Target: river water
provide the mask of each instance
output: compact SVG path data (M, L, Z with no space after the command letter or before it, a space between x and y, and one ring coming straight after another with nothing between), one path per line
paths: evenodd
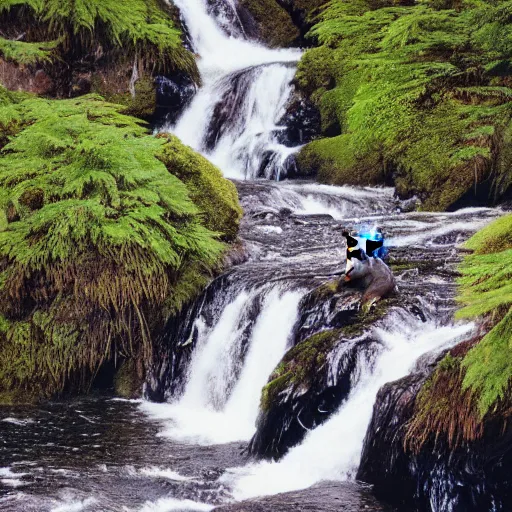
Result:
M293 88L291 83L300 54L299 50L271 50L247 39L232 0L207 4L200 0L177 0L198 58L204 84L175 125L165 126L220 167L237 186L245 213L240 232L248 259L217 279L192 310L179 333L168 335L185 356L177 358L174 352L164 353L145 386L149 397L158 393L165 402L127 401L99 395L68 402L0 410L0 509L8 511L141 511L210 510L218 506L231 510L310 510L389 511L373 498L369 489L354 481L363 442L377 392L383 384L407 375L422 354L451 346L472 331L472 324L452 323L455 290L453 269L460 257L456 246L501 212L487 208L473 208L451 213L402 213L389 188L332 187L300 181L271 181L265 178L285 178L290 157L300 148L284 142L286 126L280 124ZM397 273L398 293L416 304L415 309L398 306L373 330L380 347L369 359L361 356L348 398L324 424L309 433L278 462L253 461L244 451L255 430L262 387L288 348L301 312L301 300L310 290L331 279L341 270L345 252L339 227L344 226L364 228L382 227L386 233L392 262L408 261ZM334 370L341 354L333 353L328 361Z

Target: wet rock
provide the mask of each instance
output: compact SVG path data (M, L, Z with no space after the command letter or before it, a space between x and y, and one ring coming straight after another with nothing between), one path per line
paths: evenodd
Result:
M156 87L156 110L154 116L156 126L162 126L165 124L174 124L177 120L185 108L189 105L197 91L197 86L190 76L181 73L177 73L171 77L161 76L156 77L155 81Z
M317 108L306 98L302 96L299 92L295 91L291 97L286 107L286 111L282 118L279 120L278 125L286 128L276 133L277 140L282 144L288 147L294 147L306 144L311 141L321 133L321 123L320 114Z
M379 503L372 495L370 489L357 483L335 482L324 482L324 483L302 490L284 493L272 496L257 498L219 507L213 510L220 512L288 512L292 511L299 512L362 512L391 512L388 507Z
M371 366L376 352L380 350L380 343L365 326L383 314L384 307L373 317L367 317L366 321L360 317L361 291L351 286L345 286L333 281L318 288L305 297L300 306L301 316L294 335L294 347L289 350L271 376L267 385L263 390L261 408L257 423L257 430L247 447L250 454L268 458L280 458L292 447L300 443L308 432L324 422L335 412L347 397L357 379L362 365Z
M244 27L247 31L247 34L252 36L256 35L257 39L272 47L285 47L298 44L299 40L300 32L294 24L289 13L275 0L240 0L238 10L244 20Z
M512 426L503 427L490 420L485 427L485 433L482 439L469 443L465 442L451 449L443 436L434 440L435 432L417 454L405 447L405 435L408 423L411 419L417 394L432 372L439 357L419 362L414 373L398 381L387 384L380 390L374 408L373 416L366 437L357 478L374 486L374 491L378 497L407 510L464 512L505 511L512 509Z
M380 349L380 343L370 335L353 338L345 337L341 331L325 331L299 343L285 358L273 376L274 377L263 391L262 408L257 421L257 430L248 447L249 453L267 458L279 458L302 441L307 433L323 423L336 411L351 391L362 361L371 366L374 354Z

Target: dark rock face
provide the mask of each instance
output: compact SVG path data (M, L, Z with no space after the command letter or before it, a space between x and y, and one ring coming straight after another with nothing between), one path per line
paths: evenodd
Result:
M298 27L300 34L299 42L301 46L307 46L311 44L311 39L305 38L306 34L313 25L312 16L321 6L326 4L328 0L276 0L278 4L282 6L290 15L294 25Z
M41 95L50 95L55 92L56 84L54 80L42 69L35 69L27 67L21 67L11 62L0 59L0 83L9 90L30 92L31 93Z
M320 114L318 110L312 103L297 92L295 92L288 103L285 114L277 124L286 128L276 134L277 140L282 144L288 147L293 147L305 144L311 141L320 134L321 126Z
M433 369L435 364L431 361L424 363L414 374L385 386L379 392L375 406L373 417L366 436L361 462L357 477L362 481L373 484L377 496L406 510L464 512L507 511L512 509L512 428L509 423L504 430L492 422L487 423L483 438L478 441L464 444L455 449L450 449L446 439L429 440L417 455L404 448L404 439L407 423L411 418L417 393Z
M156 77L155 81L156 87L156 110L154 116L156 125L159 126L165 124L174 124L177 120L183 111L190 103L197 91L197 86L191 78L191 77L183 73L179 73L171 77L161 76Z

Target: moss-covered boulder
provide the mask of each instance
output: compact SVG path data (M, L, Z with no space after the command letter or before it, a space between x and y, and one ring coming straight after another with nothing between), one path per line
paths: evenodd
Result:
M262 41L272 47L286 47L296 43L299 36L299 30L294 24L290 15L276 0L240 0L239 7L249 12L256 26L256 33Z
M320 286L305 296L300 305L301 316L294 335L294 345L284 356L270 377L268 383L262 390L260 412L257 422L257 430L249 445L249 452L258 456L277 459L281 457L292 447L300 443L308 431L325 422L339 407L351 391L363 361L370 362L376 351L380 350L380 341L373 335L372 326L384 317L391 301L384 301L368 314L361 310L362 292L354 287L334 281Z
M305 53L299 66L296 81L321 111L324 139L312 142L301 150L298 160L302 173L317 172L321 181L338 184L394 183L399 195L406 198L415 195L422 200L424 209L441 210L462 204L491 202L506 193L512 181L510 147L512 110L511 67L512 41L510 35L510 2L461 3L454 10L451 2L387 2L332 0L322 12L317 23L309 34L318 46Z
M234 186L222 178L220 171L177 141L153 137L137 119L121 114L119 106L107 103L95 95L69 100L27 99L2 92L0 111L0 127L10 131L0 155L0 393L22 390L34 396L49 396L66 391L83 391L88 389L102 365L127 359L142 361L142 366L151 359L153 339L167 318L200 292L219 266L227 246L221 239L234 240L241 215ZM214 190L198 191L197 186L204 183Z
M140 398L142 395L143 378L144 374L141 361L136 361L132 359L128 359L121 364L116 372L113 380L114 390L117 396L128 399Z
M14 2L6 1L0 2L0 25L2 32L0 39L0 54L1 84L7 87L57 97L77 96L91 92L100 94L111 102L125 105L127 114L148 118L156 111L156 96L153 78L157 75L185 74L198 84L199 76L194 55L183 46L177 11L171 4L157 0L138 0L122 3L111 1L92 0L73 2L22 0Z
M238 203L238 196L235 186L229 181L223 178L221 171L200 155L184 144L175 136L168 134L162 134L157 137L164 142L159 153L158 157L174 175L186 184L191 198L201 211L203 221L208 228L221 233L224 240L231 242L235 240L238 232L238 226L242 216L242 210Z

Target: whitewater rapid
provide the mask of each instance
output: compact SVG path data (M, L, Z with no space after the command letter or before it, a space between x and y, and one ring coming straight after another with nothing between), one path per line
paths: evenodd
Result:
M201 314L195 322L199 336L190 365L183 394L173 403L158 404L147 402L143 403L143 409L156 419L165 420L167 425L160 434L177 440L204 445L249 440L254 433L259 408L260 394L270 375L290 345L290 336L298 315L298 305L305 291L284 291L278 287L241 291L223 310L212 329L207 329ZM261 311L255 320L250 315L256 301L262 301ZM251 333L244 353L244 331L249 329Z
M378 391L385 384L406 376L412 371L416 362L423 354L448 348L465 338L475 327L471 324L463 324L442 326L432 321L426 324L410 316L402 314L390 316L385 327L375 329L375 335L383 344L383 348L375 361L360 360L352 390L347 399L329 420L310 432L301 444L291 449L280 462L262 462L228 470L221 480L232 488L234 498L240 500L306 488L325 480L354 480L357 472L364 440Z

